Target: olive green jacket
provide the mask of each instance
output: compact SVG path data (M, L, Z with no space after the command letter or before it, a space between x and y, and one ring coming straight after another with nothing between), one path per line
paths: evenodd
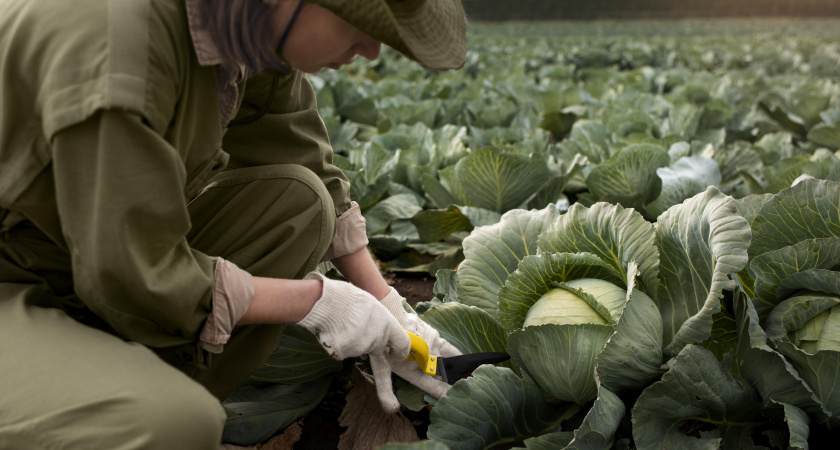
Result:
M212 306L214 258L191 249L184 238L191 226L186 206L210 178L226 168L270 164L300 164L314 171L330 190L338 217L350 208L348 180L331 162L332 152L324 126L317 113L313 89L304 75L296 70L280 77L276 96L268 99L273 73L266 71L240 83L234 111L237 117L247 117L271 101L267 114L250 124L228 129L223 126L217 94L217 66L200 65L193 45L183 0L2 0L0 16L0 221L7 227L19 220L29 220L71 255L74 290L83 303L124 337L156 348L195 343Z

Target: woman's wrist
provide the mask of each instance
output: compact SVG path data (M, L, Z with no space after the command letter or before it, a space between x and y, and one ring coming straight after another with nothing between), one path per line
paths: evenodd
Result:
M256 323L295 323L300 321L309 313L316 302L320 299L323 288L321 279L294 280L254 277L255 290L253 299L248 309L236 325L242 325Z
M391 287L386 283L376 263L366 247L351 254L336 258L331 261L347 280L356 286L368 292L379 300L383 299L390 291Z

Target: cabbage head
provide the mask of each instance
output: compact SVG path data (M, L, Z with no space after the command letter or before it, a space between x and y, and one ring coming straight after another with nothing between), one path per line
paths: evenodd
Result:
M522 330L513 334L510 347L514 348L514 362L526 369L539 385L555 399L583 404L596 398L598 386L593 375L597 358L615 331L615 327L627 301L627 290L609 281L592 278L581 278L562 283L557 283L558 287L550 290L536 301L526 314ZM634 302L640 306L644 305L651 316L657 318L658 312L651 298L637 290ZM640 369L654 375L662 353L654 350L650 352L651 362L650 367ZM656 338L661 338L661 333L653 328L649 333Z
M759 205L752 223L753 241L749 250L750 255L749 272L741 274L741 278L754 294L739 314L743 330L739 352L741 371L759 390L765 399L801 408L829 428L840 426L840 387L837 382L840 372L840 273L839 268L840 254L840 184L823 180L806 180L775 195L743 199L742 204L751 202Z

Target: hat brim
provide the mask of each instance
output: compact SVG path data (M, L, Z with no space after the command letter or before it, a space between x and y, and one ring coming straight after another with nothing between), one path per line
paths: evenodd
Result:
M410 0L403 2L393 2L393 8L384 0L371 0L364 2L349 2L345 0L310 0L311 3L324 7L369 36L393 48L428 69L437 70L457 69L464 65L466 54L466 19L461 0Z

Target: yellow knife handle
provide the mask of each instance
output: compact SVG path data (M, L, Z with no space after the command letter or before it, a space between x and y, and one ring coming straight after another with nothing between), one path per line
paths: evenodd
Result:
M406 330L411 342L411 347L409 355L405 361L416 361L421 370L425 373L431 375L437 375L436 371L437 367L437 357L430 354L428 344L419 336Z

